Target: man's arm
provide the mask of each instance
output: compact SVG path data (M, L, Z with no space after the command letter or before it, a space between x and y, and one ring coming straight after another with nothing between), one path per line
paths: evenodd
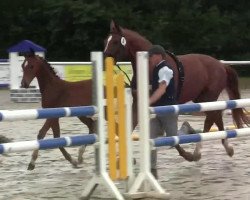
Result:
M149 105L153 104L154 103L161 98L161 97L166 91L167 85L166 81L161 81L163 82L159 83L159 86L155 91L150 97L149 101Z

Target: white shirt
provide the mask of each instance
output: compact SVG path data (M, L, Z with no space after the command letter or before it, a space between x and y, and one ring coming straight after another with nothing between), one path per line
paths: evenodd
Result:
M159 78L158 82L161 83L163 81L165 81L167 85L168 85L170 81L173 77L173 70L172 70L166 66L164 67L163 67L159 70L158 74ZM161 62L158 64L159 65Z

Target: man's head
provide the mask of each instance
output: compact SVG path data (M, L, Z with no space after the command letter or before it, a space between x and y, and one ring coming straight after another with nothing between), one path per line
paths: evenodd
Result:
M152 45L152 46L148 51L149 57L153 56L154 55L162 55L164 57L166 55L165 50L162 46L158 45Z
M148 50L149 60L149 64L151 65L155 65L153 66L157 65L160 61L164 59L166 55L165 50L162 46L158 45L154 45Z

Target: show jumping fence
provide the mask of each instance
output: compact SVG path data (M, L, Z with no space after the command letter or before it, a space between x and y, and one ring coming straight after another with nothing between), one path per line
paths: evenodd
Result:
M106 78L107 116L107 128L108 136L105 130L104 106L103 75L103 52L91 52L91 58L94 68L94 99L95 101L93 106L88 106L46 109L39 109L12 111L0 111L0 121L7 121L37 119L53 118L75 116L93 116L97 117L97 133L93 134L52 139L47 139L35 141L25 141L13 143L0 144L0 153L56 148L64 146L71 146L91 144L95 144L96 170L94 175L85 188L82 194L82 199L87 199L91 196L98 185L103 184L109 189L116 199L123 200L126 195L135 198L153 195L154 197L166 199L170 196L160 185L150 171L150 155L151 147L169 146L173 146L177 144L191 143L209 140L247 136L250 132L250 128L246 128L234 130L219 131L212 134L206 133L159 138L152 140L149 137L149 123L150 115L164 115L170 113L195 112L240 108L250 106L250 99L235 100L205 103L195 104L187 104L170 106L154 107L149 107L148 80L148 74L147 70L141 70L137 77L138 89L138 106L140 141L139 139L140 163L140 167L138 175L134 178L132 163L132 144L130 135L131 131L131 107L126 107L125 100L126 93L124 87L124 78L120 75L114 77L112 70L114 65L113 61L110 57L105 61L106 69ZM141 67L148 68L148 56L147 52L137 52L137 67ZM127 193L123 194L119 191L114 182L122 179L127 181ZM116 143L116 133L118 133L119 139L119 144ZM119 157L119 165L117 161L117 154ZM106 144L108 137L108 145ZM108 159L106 154L108 151ZM114 101L115 97L118 100Z
M196 112L200 112L218 110L233 109L237 108L250 107L250 99L241 99L237 100L233 100L201 103L188 104L174 105L166 106L150 107L150 113L154 115L165 115L173 113L179 114L189 112L189 113ZM195 143L203 141L215 140L220 139L240 137L250 135L250 128L246 128L242 129L238 129L222 131L214 131L213 134L209 133L203 133L188 135L184 135L176 137L160 137L156 139L152 140L152 144L156 147L165 146L174 146L178 144L191 143Z
M150 115L165 115L171 113L201 112L206 111L219 110L239 108L250 106L250 99L233 100L194 104L187 104L168 106L153 107L149 107L147 99L149 98L148 85L149 85L148 78L148 70L141 70L137 77L138 91L139 105L138 103L139 111L139 118L140 132L143 133L140 137L140 157L142 162L140 162L141 166L139 175L144 174L136 177L135 184L137 181L137 186L134 185L130 191L132 192L139 187L146 178L149 170L149 166L145 166L145 163L149 163L150 155L149 148L146 144L148 144L147 141L150 141L151 145L155 147L166 146L173 146L177 144L191 143L195 143L203 141L246 136L250 136L250 128L246 128L231 130L221 131L210 133L204 133L188 135L177 136L171 137L162 137L155 139L150 140L149 135L149 124ZM147 69L148 57L147 52L137 52L137 70L141 69L142 64Z

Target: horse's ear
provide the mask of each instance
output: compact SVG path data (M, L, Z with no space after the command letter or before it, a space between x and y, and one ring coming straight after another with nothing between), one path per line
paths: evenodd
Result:
M31 46L30 48L30 53L29 51L30 56L35 56L35 52L33 48Z
M120 26L113 20L111 20L110 27L110 32L113 33L117 33L122 34L122 30Z
M33 48L31 46L28 51L23 53L23 55L25 58L26 59L28 57L34 57L35 56L35 52Z

